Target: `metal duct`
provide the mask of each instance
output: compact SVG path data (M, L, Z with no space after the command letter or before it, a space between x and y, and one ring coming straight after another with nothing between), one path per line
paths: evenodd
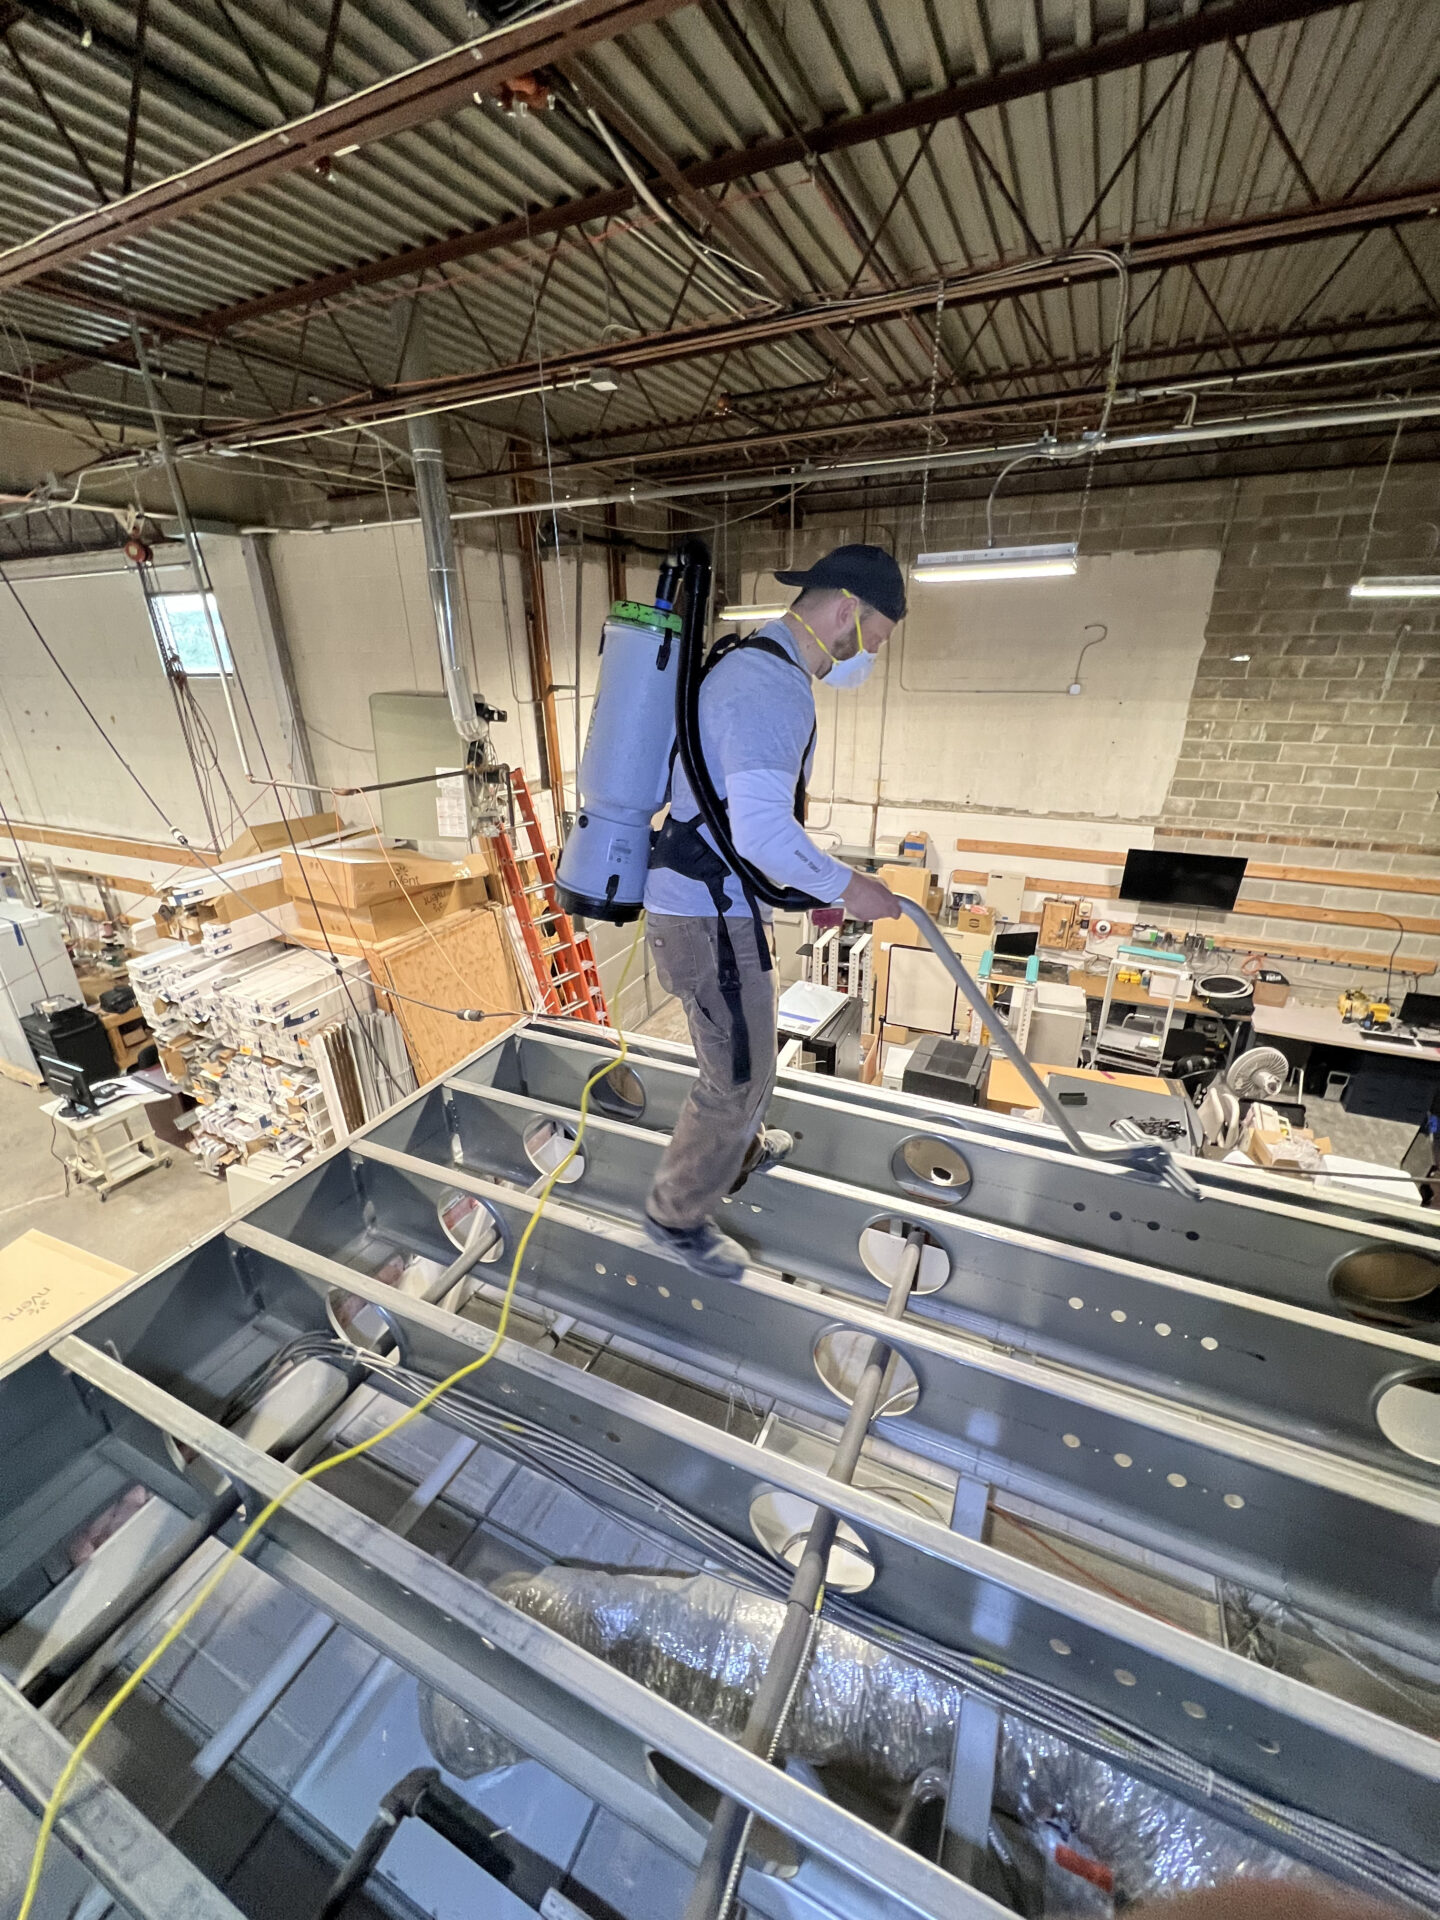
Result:
M444 685L458 735L468 742L485 738L488 724L476 713L476 698L460 647L463 605L446 479L439 415L421 413L408 419L407 428L419 517L423 535L432 612L435 623ZM400 377L402 382L419 381L429 376L428 356L418 302L400 311L403 330Z

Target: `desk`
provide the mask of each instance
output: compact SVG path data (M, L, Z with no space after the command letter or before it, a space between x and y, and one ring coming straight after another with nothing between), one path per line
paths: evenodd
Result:
M42 1103L41 1112L69 1137L72 1150L65 1155L65 1165L77 1179L94 1187L102 1203L113 1188L159 1165L170 1166L170 1153L162 1151L152 1128L148 1099L132 1095L108 1101L92 1116L66 1114L67 1101L56 1099Z
M1337 1009L1292 1003L1281 1008L1256 1004L1251 1023L1255 1033L1301 1041L1313 1045L1348 1049L1368 1056L1380 1055L1427 1061L1440 1065L1440 1047L1412 1047L1363 1038L1356 1023L1344 1021Z
M1257 1038L1282 1042L1282 1050L1300 1071L1302 1090L1313 1047L1343 1053L1348 1079L1339 1096L1346 1111L1358 1116L1391 1119L1419 1126L1440 1091L1440 1046L1408 1047L1390 1041L1364 1039L1356 1023L1346 1023L1335 1008L1291 1004L1280 1008L1256 1005L1251 1026Z

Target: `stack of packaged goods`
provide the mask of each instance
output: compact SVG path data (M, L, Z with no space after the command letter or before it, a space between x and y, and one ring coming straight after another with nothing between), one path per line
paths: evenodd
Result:
M219 1176L228 1165L244 1162L279 1176L309 1161L408 1088L369 1083L359 1110L346 1109L326 1090L335 1084L331 1063L338 1041L375 1054L376 1027L389 1017L378 1013L364 961L338 960L268 942L228 958L216 960L198 948L166 946L129 963L137 1001L153 1024L166 1076L195 1098L199 1111L189 1149L202 1166Z

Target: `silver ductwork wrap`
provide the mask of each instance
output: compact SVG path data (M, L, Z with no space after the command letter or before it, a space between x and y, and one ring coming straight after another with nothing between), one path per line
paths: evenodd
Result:
M1034 1837L1047 1829L1111 1871L1117 1896L1128 1902L1217 1887L1237 1877L1326 1884L1314 1871L1019 1717L1003 1717L995 1801Z
M551 1567L535 1575L505 1575L493 1585L498 1596L731 1738L739 1738L755 1691L768 1664L786 1610L779 1601L737 1587L713 1575L653 1576ZM803 1692L796 1704L782 1749L819 1766L834 1764L863 1772L874 1792L895 1800L924 1766L948 1765L959 1692L952 1685L845 1629L821 1621Z
M492 1586L497 1596L717 1730L738 1739L784 1617L783 1603L709 1575L653 1575L553 1566L540 1572L504 1574ZM1016 1715L1005 1714L997 1765L996 1804L1019 1821L1043 1849L1045 1835L1055 1835L1112 1871L1117 1895L1127 1901L1223 1884L1238 1875L1266 1879L1316 1879L1311 1870ZM804 1687L792 1714L782 1751L818 1767L835 1767L875 1799L877 1816L891 1814L916 1776L927 1768L949 1769L963 1689L905 1658L822 1618ZM524 1756L481 1721L421 1686L420 1720L433 1756L448 1771L464 1779L514 1764Z

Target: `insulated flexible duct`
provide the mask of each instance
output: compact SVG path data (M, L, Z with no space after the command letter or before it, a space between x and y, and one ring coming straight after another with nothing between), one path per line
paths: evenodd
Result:
M738 1738L785 1616L783 1603L709 1575L648 1575L554 1566L539 1572L502 1575L492 1589L499 1597L730 1738ZM1004 1716L995 1801L1038 1838L1048 1829L1112 1870L1118 1895L1131 1900L1219 1885L1239 1874L1269 1879L1315 1879L1309 1869L1011 1713ZM844 1774L852 1787L873 1800L886 1823L922 1771L949 1768L963 1688L847 1629L821 1620L802 1694L788 1724L784 1753ZM465 1779L516 1763L525 1756L477 1718L422 1685L419 1715L432 1755L449 1772Z

